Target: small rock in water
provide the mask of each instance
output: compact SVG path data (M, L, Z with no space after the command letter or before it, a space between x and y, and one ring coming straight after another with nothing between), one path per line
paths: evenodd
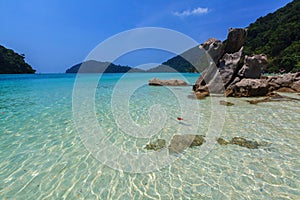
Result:
M233 106L234 104L234 103L222 100L218 103L220 103L220 105L229 106Z
M259 178L261 178L261 173L258 173L257 176Z
M257 143L259 142L247 140L241 137L235 137L231 139L230 144L234 144L237 145L251 149L257 149L260 145Z
M192 135L189 134L185 135L174 135L168 147L170 153L180 153L182 152L189 147L200 146L205 142L204 136L200 135Z
M228 141L227 141L222 138L218 138L217 141L220 145L224 146L230 144L237 145L243 147L245 147L251 149L256 149L260 147L261 146L270 146L270 143L266 142L263 141L259 143L260 142L248 140L244 138L240 137L235 137Z
M217 141L220 145L224 146L228 144L229 142L225 140L222 138L218 138Z
M163 139L158 139L154 142L149 144L147 144L144 148L148 150L152 150L156 151L161 150L161 149L166 147L166 141Z

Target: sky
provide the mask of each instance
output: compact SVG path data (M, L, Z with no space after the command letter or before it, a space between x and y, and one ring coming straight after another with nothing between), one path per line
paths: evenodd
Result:
M96 46L103 41L121 32L136 28L149 27L159 27L171 29L185 34L200 43L212 37L224 40L230 27L246 27L258 18L276 10L292 0L236 0L232 1L216 0L114 0L107 1L99 0L26 0L0 0L0 44L21 54L25 54L25 60L39 73L64 73L66 69L83 61ZM154 50L142 50L120 57L115 63L134 67L147 63L161 63L172 57L171 53Z

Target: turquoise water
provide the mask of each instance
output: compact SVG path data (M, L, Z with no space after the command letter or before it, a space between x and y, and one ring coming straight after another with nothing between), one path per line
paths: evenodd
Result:
M95 154L97 148L86 141L87 137L93 137L94 123L88 116L79 116L73 101L79 96L74 96L73 91L76 76L71 74L0 75L0 199L300 199L300 153L298 149L300 145L300 102L292 101L263 103L251 106L245 99L228 98L227 101L234 102L234 106L226 107L212 102L218 102L221 97L210 97L199 101L188 97L191 93L191 87L151 87L147 85L148 80L154 77L165 79L182 77L177 74L127 74L127 78L120 82L121 74L104 74L95 89L93 111L97 123L104 131L108 144L112 144L120 150L137 154L146 154L145 145L159 138L166 139L167 144L174 134L201 134L209 137L209 125L217 127L219 119L214 117L214 112L222 111L224 122L220 135L212 135L228 139L238 136L253 140L271 143L268 148L249 149L233 145L222 146L215 144L207 153L200 147L189 148L180 156L175 156L172 162L146 173L135 173L123 166L117 166L101 161L103 153ZM85 75L82 80L86 87L94 79L95 75ZM197 78L197 74L183 74L192 85ZM143 160L137 168L146 169L151 164ZM160 105L157 113L148 114L153 105ZM139 85L134 92L128 89L130 85ZM82 135L81 125L90 128ZM184 123L180 123L175 119L179 116L184 118ZM131 121L137 124L136 128L132 129ZM289 94L289 96L300 98L298 94ZM87 108L83 101L82 108ZM154 129L149 125L155 123ZM82 121L87 124L77 124ZM148 128L138 129L145 126Z

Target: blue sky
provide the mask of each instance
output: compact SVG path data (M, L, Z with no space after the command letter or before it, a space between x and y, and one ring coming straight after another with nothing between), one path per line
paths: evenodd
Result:
M184 33L200 43L204 42L208 38L213 37L224 40L230 27L246 27L258 18L276 10L292 0L237 0L232 1L210 0L142 0L113 0L109 1L95 0L84 1L74 0L0 0L0 23L1 27L0 34L0 44L12 49L20 53L25 53L26 61L36 69L38 73L64 72L67 68L84 60L88 53L102 41L120 32L139 27L161 27L175 30ZM119 64L134 66L148 62L160 63L170 58L172 54L153 51L136 52L115 61Z

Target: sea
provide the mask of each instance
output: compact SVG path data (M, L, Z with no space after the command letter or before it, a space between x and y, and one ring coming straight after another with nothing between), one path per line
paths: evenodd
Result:
M247 98L227 98L220 96L213 96L198 100L193 96L192 87L199 75L191 73L129 73L125 74L43 74L21 75L0 75L0 199L111 199L115 200L148 199L282 199L300 199L300 100L267 102L256 104L250 104ZM201 135L206 139L203 145L185 149L178 153L170 153L167 148L174 135L186 135ZM235 137L240 137L263 145L256 149L250 149L235 144L221 145L216 142L219 137L228 141ZM163 87L159 86L149 86L147 81L153 78L186 80L188 86ZM154 143L158 139L163 139L167 146L157 151L144 149L147 144ZM232 107L219 104L221 100L232 102ZM300 99L299 94L283 94L294 98Z

